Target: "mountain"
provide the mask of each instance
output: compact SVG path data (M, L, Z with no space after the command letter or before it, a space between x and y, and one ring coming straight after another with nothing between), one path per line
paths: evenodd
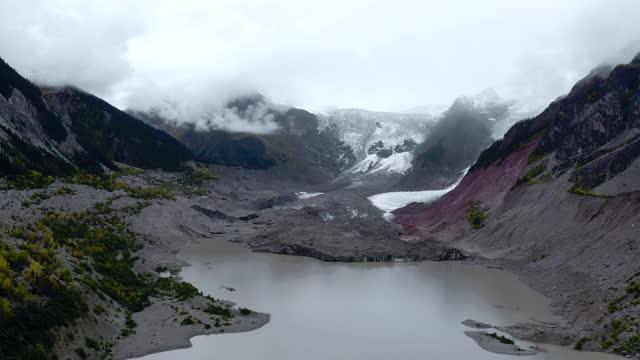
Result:
M168 135L151 127L95 97L80 90L68 87L58 89L37 87L20 75L5 62L0 59L0 174L15 174L33 170L56 175L69 174L80 170L102 172L104 166L113 168L116 161L139 167L178 170L182 162L193 158L191 152Z
M166 119L158 111L142 112L129 112L151 125L167 132L191 150L201 161L227 166L237 166L253 169L270 169L273 173L314 183L320 183L335 176L355 163L355 158L352 150L332 133L319 129L317 116L305 110L270 103L262 95L252 95L235 99L229 102L223 111L226 120L225 129L220 128L222 123L215 119L216 115L204 120L204 124L196 125L196 119L180 119L180 121ZM241 123L246 127L252 124L269 125L269 131L258 133L235 131L227 126L234 121Z
M336 109L318 115L320 130L333 134L352 148L357 162L335 179L333 183L353 184L364 185L378 189L386 188L411 169L415 149L418 143L422 142L436 120L436 116L431 114L379 112L357 109Z
M514 122L514 118L522 115L514 101L507 100L500 98L494 90L488 89L474 96L457 98L452 104L442 115L422 142L416 148L412 166L412 171L399 183L398 187L423 190L442 189L454 182L461 171L472 165L480 152L491 144L498 131L506 124Z
M423 141L424 137L435 121L436 116L429 114L414 114L370 111L362 109L337 109L318 115L320 128L332 132L353 149L356 160L361 161L372 153L371 148L383 142L382 148L393 150L396 145L401 145L407 140L418 143Z
M483 151L457 188L431 205L412 204L396 211L394 221L420 236L448 242L461 249L483 256L502 259L506 266L513 266L529 276L537 276L536 285L555 301L576 331L585 337L586 348L632 355L640 353L637 341L638 324L624 320L640 312L640 305L632 290L637 281L640 252L636 228L640 209L640 54L629 64L599 67L574 86L569 93L551 104L538 116L517 123L499 140ZM621 321L626 325L622 334L615 333ZM568 290L560 292L556 285L562 281Z

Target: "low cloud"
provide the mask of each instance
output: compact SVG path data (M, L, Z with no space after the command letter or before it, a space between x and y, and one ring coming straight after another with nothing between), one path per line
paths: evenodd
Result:
M275 121L275 116L271 107L264 103L257 103L259 104L249 106L245 111L241 112L236 108L227 108L209 115L203 119L203 125L208 128L214 128L226 130L233 132L241 132L261 134L265 134L272 133L279 129L279 125Z
M293 0L188 0L177 2L170 0L142 1L21 0L0 2L0 56L34 81L53 85L72 84L105 98L121 108L149 109L162 108L184 121L255 131L272 131L273 123L268 119L241 121L223 108L227 101L243 94L259 92L280 103L314 109L337 107L361 107L373 110L401 110L421 105L446 104L458 96L476 93L487 87L494 87L503 97L543 106L569 90L574 83L602 62L627 62L640 48L640 31L635 14L640 13L640 3L636 0L583 0L516 2L510 0L398 1L368 0L308 2Z

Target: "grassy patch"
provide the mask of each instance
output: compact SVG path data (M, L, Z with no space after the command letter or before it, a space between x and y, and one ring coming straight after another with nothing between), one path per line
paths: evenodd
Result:
M197 164L195 168L187 170L182 176L180 180L182 184L194 186L199 186L208 181L214 181L219 180L219 176L205 165Z
M36 192L31 195L29 199L23 201L22 204L25 208L33 205L38 205L42 203L42 202L55 196L72 195L76 194L75 190L68 187L61 187L54 191L45 190Z
M35 170L28 170L23 174L9 175L4 178L8 188L13 189L19 190L32 189L39 189L47 187L54 182L54 177L47 175Z
M124 189L128 186L125 183L119 182L116 175L98 175L86 173L82 173L67 179L67 182L71 183L80 184L92 187L97 189L109 191L113 191L123 189Z

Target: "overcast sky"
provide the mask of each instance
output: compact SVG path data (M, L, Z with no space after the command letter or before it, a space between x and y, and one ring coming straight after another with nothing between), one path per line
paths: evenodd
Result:
M456 96L475 93L487 87L494 87L501 96L526 101L549 101L566 92L575 81L601 62L628 62L640 49L640 0L545 0L527 1L501 0L415 1L337 0L310 1L298 0L180 0L107 0L1 0L0 5L0 56L33 81L51 84L72 84L106 98L120 107L142 108L168 102L187 108L220 103L237 94L258 91L278 102L315 109L330 107L360 107L379 110L400 110L420 105L449 103Z

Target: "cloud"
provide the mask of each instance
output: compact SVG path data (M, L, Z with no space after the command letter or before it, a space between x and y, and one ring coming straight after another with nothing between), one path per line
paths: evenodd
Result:
M280 127L275 118L281 115L289 108L285 106L274 104L264 99L257 99L240 108L237 106L225 104L198 104L179 102L167 102L160 104L154 104L147 108L143 107L135 110L151 110L152 113L157 114L172 122L181 123L186 121L195 125L197 129L203 130L216 129L234 132L258 134L268 134L276 132Z
M50 1L43 0L30 0L26 1L0 1L0 56L33 81L49 85L72 84L104 96L110 96L113 86L129 77L132 66L124 57L128 50L127 42L145 27L135 15L142 12L141 1L127 1L126 7L121 3L102 1L89 2L78 0Z
M475 93L493 86L502 96L543 105L569 90L572 84L602 62L627 62L640 48L640 29L634 15L640 13L640 2L633 0L582 0L519 2L509 0L397 1L363 0L314 2L295 0L186 0L178 2L171 0L141 1L20 0L0 3L0 55L26 75L37 81L52 84L70 83L102 96L123 108L174 107L186 120L202 119L203 114L215 112L232 97L259 91L279 103L316 109L332 106L368 108L374 110L400 110L419 105L450 103L456 96ZM222 116L210 121L220 126L227 123L229 117Z

